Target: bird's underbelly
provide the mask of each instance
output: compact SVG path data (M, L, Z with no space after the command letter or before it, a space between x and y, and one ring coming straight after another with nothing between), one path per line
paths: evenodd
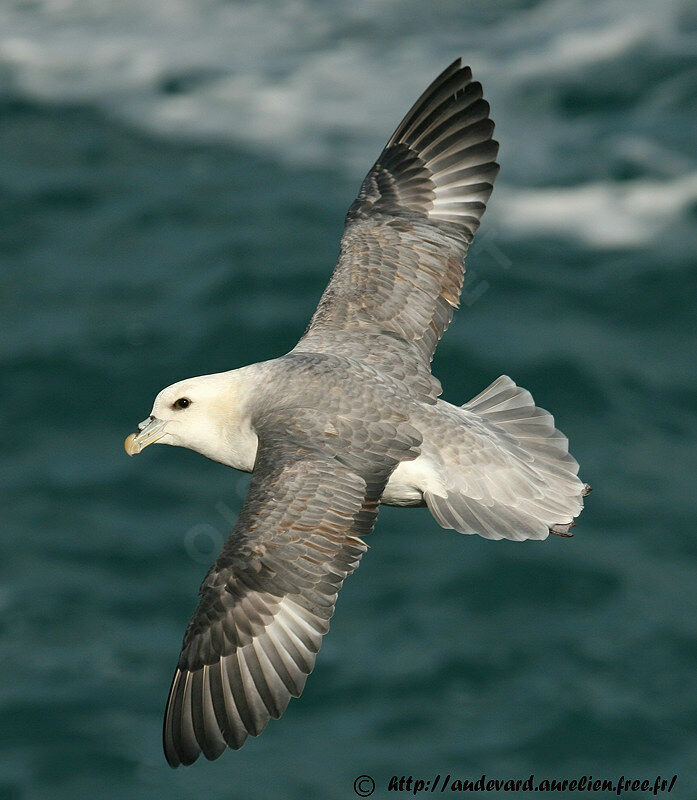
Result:
M432 491L439 494L442 489L442 481L430 459L422 454L414 460L401 462L390 477L381 499L382 504L397 506L416 506L424 504L423 491Z

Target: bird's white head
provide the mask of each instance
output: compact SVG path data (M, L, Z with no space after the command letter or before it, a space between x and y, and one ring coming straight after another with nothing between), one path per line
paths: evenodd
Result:
M186 447L216 461L247 471L252 471L258 441L251 427L247 398L248 380L241 369L229 372L202 376L180 381L162 390L156 397L150 416L138 425L138 431L129 435L124 444L126 452L131 456L139 453L150 444L157 443Z

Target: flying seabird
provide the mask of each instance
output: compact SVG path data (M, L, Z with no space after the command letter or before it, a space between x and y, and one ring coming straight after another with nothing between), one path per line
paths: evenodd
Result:
M174 384L157 394L150 416L125 441L130 456L155 442L186 447L253 476L238 520L201 587L199 603L187 629L166 706L163 749L171 767L219 757L227 747L238 749L284 711L291 697L300 695L332 616L338 591L367 548L361 538L373 530L380 503L397 506L427 506L442 527L491 539L545 539L550 532L567 535L589 489L577 476L578 466L549 412L536 407L530 393L504 375L461 407L440 400L441 386L429 370L434 351L458 304L464 276L463 260L482 216L499 169L491 119L481 86L458 59L436 78L403 119L368 174L348 212L338 262L306 332L293 350L280 358L223 373L192 378Z

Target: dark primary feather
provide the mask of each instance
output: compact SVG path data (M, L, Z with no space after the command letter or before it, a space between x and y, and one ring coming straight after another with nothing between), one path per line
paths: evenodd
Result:
M293 368L294 388L305 386L310 400L291 409L268 408L252 422L260 440L252 481L236 526L202 585L199 604L187 630L168 700L164 726L164 749L170 765L190 764L202 753L212 760L227 747L240 748L249 735L257 735L272 717L280 716L291 698L301 692L331 618L338 591L366 548L359 537L372 531L383 487L399 461L416 458L421 437L398 412L402 399L376 397L398 384L403 392L434 402L441 389L430 373L430 361L438 341L449 324L462 287L464 255L485 208L498 167L494 162L497 149L481 88L457 60L434 81L403 120L365 180L348 214L338 264L306 333L293 352L281 360ZM401 383L379 381L380 373ZM285 392L277 386L276 402Z
M240 516L219 557L202 584L199 604L186 632L167 705L163 735L166 758L171 766L193 763L202 751L209 760L218 757L226 747L240 748L249 735L258 735L271 717L279 718L291 697L300 695L334 610L337 594L345 578L354 570L367 547L359 537L372 531L384 485L398 461L415 457L419 438L396 412L388 420L367 406L360 410L360 421L315 409L298 408L264 412L256 424L259 437L259 448L253 476Z
M494 126L479 83L472 81L471 71L457 60L432 83L402 121L365 179L355 202L349 210L337 265L308 328L295 350L337 353L356 358L408 383L410 391L432 399L440 394L440 386L430 373L430 361L458 303L464 276L464 258L490 196L498 169L495 159L499 145L491 138Z

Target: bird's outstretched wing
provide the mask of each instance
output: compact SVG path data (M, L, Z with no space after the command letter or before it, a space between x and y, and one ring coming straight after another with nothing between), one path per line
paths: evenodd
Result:
M480 83L472 81L471 71L457 60L432 83L402 121L363 183L358 196L348 212L337 265L308 328L296 351L331 352L358 358L404 380L414 392L435 398L441 389L430 373L430 362L438 342L447 327L458 304L463 281L465 253L484 212L498 169L495 159L499 145L491 139L494 127Z
M168 699L163 732L165 755L171 767L194 762L202 751L209 760L218 757L227 747L240 748L248 736L259 734L271 717L279 718L292 696L299 696L310 673L344 579L354 570L367 547L359 537L372 531L384 485L398 461L416 457L417 433L405 423L371 420L369 411L361 421L324 420L317 410L294 409L292 417L268 414L258 426L259 447L253 476L240 516L220 555L202 584L199 604L188 627Z

